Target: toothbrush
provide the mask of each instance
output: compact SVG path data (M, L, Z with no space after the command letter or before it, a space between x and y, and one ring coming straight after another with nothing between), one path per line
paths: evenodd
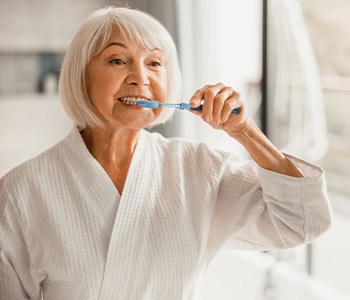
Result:
M188 110L201 111L202 109L202 105L201 105L198 107L191 107L189 104L185 103L171 104L173 103L160 103L159 101L155 100L141 100L136 102L136 105L142 107L150 108L155 109L161 107L166 107L175 108L183 110ZM240 112L240 108L236 108L231 111L231 114L239 114Z

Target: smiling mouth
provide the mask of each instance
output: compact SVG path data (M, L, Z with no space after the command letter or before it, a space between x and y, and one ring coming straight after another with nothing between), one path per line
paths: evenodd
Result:
M137 105L136 103L139 101L148 101L148 99L136 97L122 97L117 99L124 104L131 105Z

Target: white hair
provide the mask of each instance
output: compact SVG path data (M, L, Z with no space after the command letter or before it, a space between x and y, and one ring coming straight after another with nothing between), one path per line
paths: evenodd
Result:
M177 102L181 94L181 75L178 60L176 46L171 36L162 24L149 14L137 10L121 7L109 7L97 10L88 17L76 34L71 42L65 55L61 70L59 84L59 93L61 101L66 112L73 120L76 125L83 128L87 126L102 126L102 122L93 110L93 105L88 96L85 81L86 69L92 57L101 51L102 48L106 46L114 28L119 29L130 41L139 43L148 49L157 48L161 49L164 53L165 57L165 66L167 74L167 102ZM169 109L161 112L159 116L150 126L166 122L171 118L173 111Z

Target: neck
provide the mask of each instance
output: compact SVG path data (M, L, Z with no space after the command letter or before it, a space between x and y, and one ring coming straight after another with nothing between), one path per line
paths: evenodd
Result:
M130 129L131 128L114 129L91 127L86 127L81 133L83 139L90 153L100 162L117 164L118 165L130 160L134 152L139 136L140 130Z

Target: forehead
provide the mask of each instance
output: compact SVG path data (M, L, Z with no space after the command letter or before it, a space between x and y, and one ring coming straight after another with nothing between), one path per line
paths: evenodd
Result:
M103 38L102 44L100 48L102 50L112 44L120 44L125 45L128 47L135 47L139 49L148 50L152 50L157 49L164 52L163 45L162 47L161 43L154 38L150 38L146 35L136 30L133 31L127 30L121 27L113 26L108 35Z

